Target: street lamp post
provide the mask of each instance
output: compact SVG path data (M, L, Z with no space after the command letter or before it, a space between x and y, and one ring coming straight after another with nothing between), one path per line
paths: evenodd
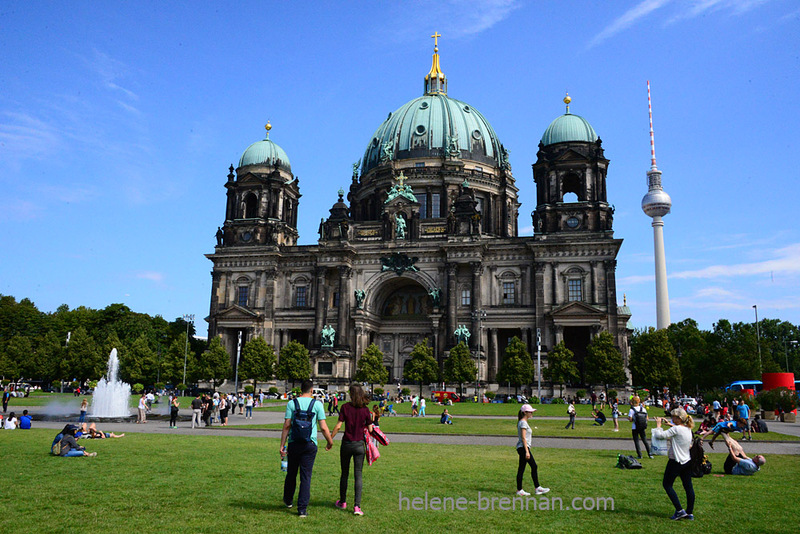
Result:
M477 348L478 371L476 374L476 387L475 391L476 401L479 394L479 385L481 364L482 332L482 323L484 319L486 319L487 315L486 311L482 309L472 312L473 319L477 319L479 326L479 332Z
M186 333L185 352L183 374L183 380L182 382L185 388L186 382L186 373L188 350L189 328L189 323L194 321L195 315L193 314L186 314L182 316L186 324ZM182 397L186 391L183 390L182 389Z
M755 322L757 333L757 341L759 361L759 374L762 374L762 360L761 355L760 332L759 324L758 320L757 305L753 305L755 312Z
M791 344L793 348L800 344L800 341L794 340L790 341L790 345ZM791 372L788 365L788 354L787 357L787 372Z

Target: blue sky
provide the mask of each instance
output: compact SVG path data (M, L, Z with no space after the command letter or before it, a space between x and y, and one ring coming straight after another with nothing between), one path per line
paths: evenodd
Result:
M720 318L752 322L755 303L761 316L800 323L800 231L797 224L800 55L800 3L776 0L584 2L452 1L433 2L240 2L227 4L206 2L3 2L0 6L0 246L0 293L30 298L48 312L63 303L101 308L115 301L169 319L194 312L199 335L206 332L212 265L203 255L213 251L216 228L224 222L226 170L250 143L263 138L263 124L272 121L271 138L285 149L301 184L300 242L315 243L319 220L336 200L336 189L348 186L352 167L387 114L421 94L432 51L431 33L440 32L441 67L449 79L449 94L483 112L508 150L520 193L520 233L530 235L535 196L531 168L542 132L562 112L565 89L573 96L571 111L588 119L603 140L609 160L608 197L616 207L615 234L624 240L617 268L619 299L626 292L635 327L655 325L652 229L640 206L650 165L646 81L651 81L658 164L674 208L664 221L672 321L693 317L706 329Z

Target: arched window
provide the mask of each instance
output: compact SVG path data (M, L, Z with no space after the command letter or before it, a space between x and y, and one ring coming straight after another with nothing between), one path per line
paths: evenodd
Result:
M251 193L246 194L245 201L245 218L258 218L258 200L255 194Z
M581 178L577 174L571 173L564 177L562 184L562 202L568 203L582 201L583 200L583 190Z

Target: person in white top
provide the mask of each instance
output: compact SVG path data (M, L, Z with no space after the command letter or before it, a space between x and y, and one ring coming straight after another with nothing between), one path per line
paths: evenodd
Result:
M15 416L15 412L11 412L5 421L3 428L7 430L13 430L17 428L18 424L18 420Z
M146 412L147 408L146 403L146 396L143 392L140 397L137 410L138 410L138 418L137 423L142 424L146 423Z
M530 496L529 492L524 491L522 486L526 464L530 466L532 479L535 487L535 494L539 495L549 492L551 489L542 487L539 483L538 474L538 467L532 455L531 450L532 435L528 420L536 410L528 404L524 404L521 408L518 414L518 441L516 446L519 457L519 461L516 481L517 483L517 490L516 494L520 496Z
M690 451L693 437L692 430L694 423L691 417L681 408L676 408L670 412L673 426L666 431L661 428L663 418L656 417L656 428L651 432L655 438L669 439L668 460L664 474L662 484L675 509L675 513L670 519L675 520L685 519L694 520L693 511L695 500L691 474ZM687 505L685 509L681 507L680 501L673 487L675 479L680 476L687 497Z

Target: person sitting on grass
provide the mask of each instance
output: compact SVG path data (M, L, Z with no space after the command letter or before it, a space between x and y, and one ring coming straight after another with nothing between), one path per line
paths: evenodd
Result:
M449 413L447 409L444 409L444 410L441 416L440 423L441 424L447 424L451 425L453 424L452 420L452 416Z
M603 426L607 419L604 413L600 409L596 409L592 411L594 417L594 421L593 426Z
M393 402L392 404L388 404L385 410L386 414L388 414L390 416L396 416L398 415L396 411L393 408Z
M58 455L61 457L69 457L86 456L93 457L97 455L97 452L88 453L83 446L78 446L75 436L75 434L78 428L74 425L68 424L56 438L59 441L54 441L54 445L59 442L60 446L60 450Z
M19 419L19 429L31 429L32 418L28 413L27 409L23 411L23 415Z
M729 453L725 461L724 470L725 474L738 475L752 475L759 471L761 466L765 464L766 460L763 455L757 455L751 459L744 452L740 444L726 433L724 437Z
M3 427L6 430L13 430L17 428L18 419L16 417L13 411L9 413L8 417L6 417Z
M723 433L727 434L731 432L743 432L747 424L741 419L734 420L722 421L716 424L712 429L699 433L699 437L703 438L708 435L713 433L714 435L708 445L713 449L713 444L719 435Z

